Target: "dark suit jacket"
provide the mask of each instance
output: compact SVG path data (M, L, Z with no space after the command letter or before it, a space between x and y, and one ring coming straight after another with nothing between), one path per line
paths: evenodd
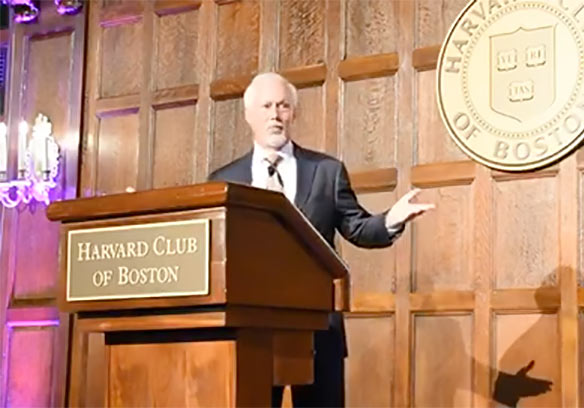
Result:
M339 231L347 240L358 246L372 248L390 246L396 235L390 235L385 225L385 214L372 215L360 206L350 185L345 166L338 160L327 155L294 145L294 155L297 161L297 190L295 200L295 204L333 248L335 230ZM240 183L249 185L252 181L251 167L253 151L249 153L212 173L208 179L212 181L223 181ZM337 333L344 346L345 341L342 317L339 313L331 314L330 327Z
M336 229L348 240L357 246L370 248L390 246L393 241L394 237L389 234L385 225L385 214L379 214L373 216L360 206L350 185L346 169L340 161L327 155L294 145L294 154L297 161L297 191L295 199L295 204L329 243L334 248L334 234ZM248 154L215 171L209 176L209 180L251 184L252 180L251 170L252 158L252 151Z

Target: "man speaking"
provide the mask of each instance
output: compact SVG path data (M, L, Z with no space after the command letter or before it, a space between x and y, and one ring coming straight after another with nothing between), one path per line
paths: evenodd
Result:
M210 180L242 183L283 193L300 210L327 241L333 247L335 230L339 231L344 238L359 247L376 248L389 246L397 239L403 230L406 222L434 207L432 204L411 203L419 190L412 190L401 198L387 213L371 215L360 206L350 185L345 166L338 160L324 154L303 148L292 142L291 126L295 118L297 103L297 90L291 83L277 73L265 73L256 76L244 93L245 119L251 128L253 136L253 151L217 170L209 176ZM344 359L346 352L343 322L341 313L332 313L329 319L329 330L315 332L314 383L310 385L292 386L292 396L294 407L344 407ZM272 406L281 406L283 387L273 387Z

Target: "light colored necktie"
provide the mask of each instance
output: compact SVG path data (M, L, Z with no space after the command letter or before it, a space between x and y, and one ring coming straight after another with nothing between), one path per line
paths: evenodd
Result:
M266 189L278 192L283 192L283 181L281 176L277 169L278 164L283 160L282 156L275 154L264 159L268 164L267 170L268 172L268 177L266 183Z

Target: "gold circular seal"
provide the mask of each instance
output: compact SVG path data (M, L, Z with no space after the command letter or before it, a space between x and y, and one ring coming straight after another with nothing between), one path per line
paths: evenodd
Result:
M470 157L492 168L509 171L520 171L536 169L559 159L575 148L584 137L584 3L566 0L540 1L518 0L474 0L469 3L458 17L449 32L440 52L437 68L437 98L441 116L452 138Z

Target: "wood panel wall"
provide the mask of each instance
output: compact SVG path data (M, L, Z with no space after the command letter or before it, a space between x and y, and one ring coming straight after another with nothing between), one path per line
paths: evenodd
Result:
M56 307L57 268L58 262L58 224L49 222L45 215L45 205L33 202L13 209L0 209L1 224L0 247L0 348L2 357L0 367L0 406L30 407L35 406L62 406L64 402L65 369L67 360L69 317L59 313ZM77 186L83 76L83 62L85 38L85 12L74 16L60 16L51 2L43 2L41 18L35 24L25 25L12 24L9 29L0 31L0 43L9 46L9 84L6 95L6 112L0 119L7 122L10 130L9 147L9 178L16 178L17 154L17 130L19 121L23 119L32 124L38 112L47 115L53 124L53 133L61 148L62 160L56 188L50 196L54 199L75 198Z
M521 406L579 406L580 387L584 296L582 203L584 154L581 150L546 170L515 175L492 171L469 160L449 138L439 118L435 98L435 69L439 46L465 0L165 0L150 1L96 0L89 4L84 115L79 194L85 196L202 182L211 171L250 149L251 138L242 114L242 92L254 73L271 70L282 72L299 88L300 111L294 138L301 144L343 158L362 203L372 211L383 211L414 185L423 189L421 200L436 202L436 210L412 224L393 248L365 251L339 241L339 250L351 266L351 279L340 287L338 305L345 310L349 347L346 380L348 406L491 406L496 384L500 399L518 400ZM48 277L33 281L23 271L13 282L15 297L50 292L52 282ZM27 342L57 341L54 327L24 331L15 347L25 347ZM534 396L541 380L553 381L552 391ZM47 346L35 349L35 361L46 361L51 349ZM27 259L18 262L20 270L34 270L39 264ZM11 233L15 221L5 221L5 235ZM50 36L56 44L62 37Z

